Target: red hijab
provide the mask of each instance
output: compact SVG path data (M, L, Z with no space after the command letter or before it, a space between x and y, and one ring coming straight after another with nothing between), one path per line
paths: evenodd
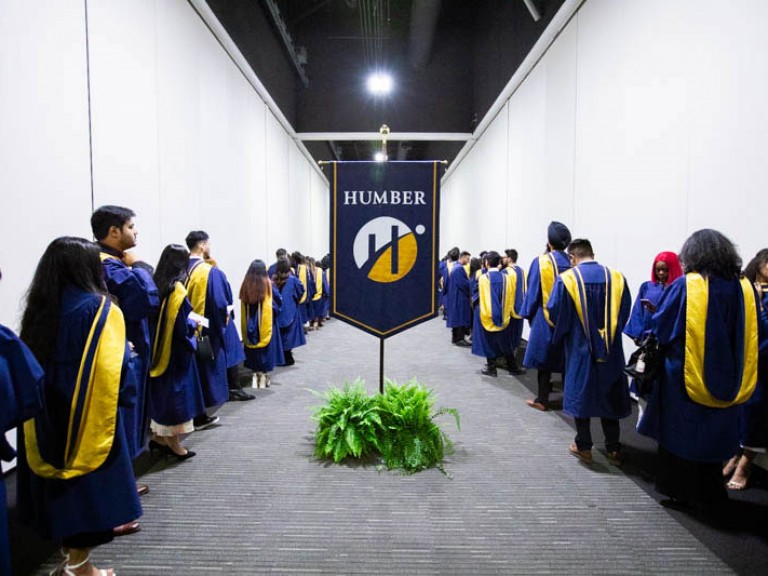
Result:
M667 264L668 270L668 277L666 285L670 284L679 277L683 275L682 269L677 256L675 252L661 252L655 257L652 268L651 282L657 282L655 270L656 263L661 261Z

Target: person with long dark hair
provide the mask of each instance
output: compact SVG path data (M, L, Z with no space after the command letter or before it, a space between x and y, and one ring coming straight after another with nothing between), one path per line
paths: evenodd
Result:
M306 344L306 337L304 333L299 309L301 300L305 294L303 285L292 271L289 261L285 259L279 259L277 263L276 272L272 279L274 285L282 296L282 307L278 316L278 320L284 353L284 364L290 366L295 364L292 350L297 347Z
M185 460L194 456L195 452L186 449L180 444L181 436L194 431L193 418L204 411L204 401L194 353L196 349L196 331L200 324L188 317L193 309L187 297L185 283L189 262L189 253L185 247L177 244L169 244L162 252L154 277L162 302L159 317L156 321L150 380L151 418L150 426L154 436L149 446L179 460Z
M685 274L665 289L652 322L652 331L664 351L664 365L660 380L654 388L638 428L639 432L657 440L659 456L655 490L669 498L661 503L666 506L688 508L694 505L711 505L727 499L722 473L722 464L738 450L740 406L753 394L757 378L759 302L751 282L740 277L741 259L733 243L720 232L708 228L692 233L679 253Z
M725 466L723 472L724 477L730 477L726 485L729 490L743 490L747 487L751 473L753 461L759 452L765 454L768 450L768 341L764 341L760 344L758 363L758 381L754 393L742 407L741 430L740 442L742 449L741 454L734 455ZM744 277L754 284L761 299L763 311L768 310L768 249L761 249L745 268Z
M0 400L0 460L11 462L16 456L16 451L7 441L5 432L21 425L27 420L36 416L42 407L41 399L44 383L44 373L31 351L10 329L0 325ZM0 473L0 574L11 574L10 552L8 544L8 534L5 481Z
M241 284L239 296L241 303L241 330L245 355L245 366L254 372L254 388L268 388L270 384L270 373L276 365L281 365L285 363L278 319L282 303L281 293L270 281L265 263L257 259L251 263Z
M65 559L61 569L66 574L91 574L95 570L90 561L90 549L113 540L113 528L138 518L142 514L125 432L118 407L136 401L131 372L131 359L122 312L106 293L98 247L85 239L61 236L48 246L39 263L27 295L20 336L45 369L44 414L26 421L19 434L18 507L20 519L34 526L43 537L61 541Z

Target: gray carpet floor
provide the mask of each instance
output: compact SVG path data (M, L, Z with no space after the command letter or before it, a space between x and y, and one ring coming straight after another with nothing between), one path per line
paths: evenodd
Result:
M313 459L311 408L320 400L308 392L362 377L371 393L378 390L379 340L335 320L308 336L308 345L295 350L296 366L275 370L270 389L255 390L255 401L228 403L220 409L221 424L190 435L185 444L198 455L182 464L158 459L142 478L152 489L143 499L142 530L93 551L94 562L101 567L114 566L120 576L168 574L551 574L730 574L730 569L619 469L609 465L603 453L596 449L594 466L588 467L566 452L574 431L556 412L538 413L524 404L530 393L518 380L501 370L497 379L480 376L481 360L466 349L450 346L450 332L438 318L385 341L385 375L401 384L413 378L434 390L438 406L456 407L462 416L460 432L449 416L440 421L457 448L445 463L449 477L435 469L409 476L378 470L375 465L330 465ZM53 557L37 572L43 574L55 564ZM595 422L596 439L602 437Z

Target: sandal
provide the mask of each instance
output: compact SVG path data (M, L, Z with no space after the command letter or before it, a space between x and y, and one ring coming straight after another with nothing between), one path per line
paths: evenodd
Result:
M89 553L82 562L72 565L68 563L68 556L60 574L63 576L79 576L72 570L78 570L83 567L87 565L90 561L91 557ZM110 571L112 576L118 576L112 569L98 569L98 576L110 576Z
M69 554L65 552L63 548L60 551L62 559L53 570L49 572L49 576L60 576L63 572L65 568L69 561Z

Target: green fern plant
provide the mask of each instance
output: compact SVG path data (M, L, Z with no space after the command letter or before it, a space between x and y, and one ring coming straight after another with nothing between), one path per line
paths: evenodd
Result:
M315 395L325 400L325 405L315 406L312 418L317 424L315 435L315 455L320 458L329 458L338 463L349 457L360 458L379 450L379 439L382 426L377 399L368 395L363 380L359 378L352 383L345 382L343 389L332 387L324 393L309 390Z
M384 394L379 396L379 410L385 432L379 440L378 447L386 466L391 469L401 469L408 473L416 472L435 466L441 467L444 456L452 451L453 445L450 439L435 421L437 417L446 414L452 414L460 431L460 422L458 410L451 408L442 408L433 411L434 400L433 391L422 386L414 379L401 386L388 380L386 384Z

